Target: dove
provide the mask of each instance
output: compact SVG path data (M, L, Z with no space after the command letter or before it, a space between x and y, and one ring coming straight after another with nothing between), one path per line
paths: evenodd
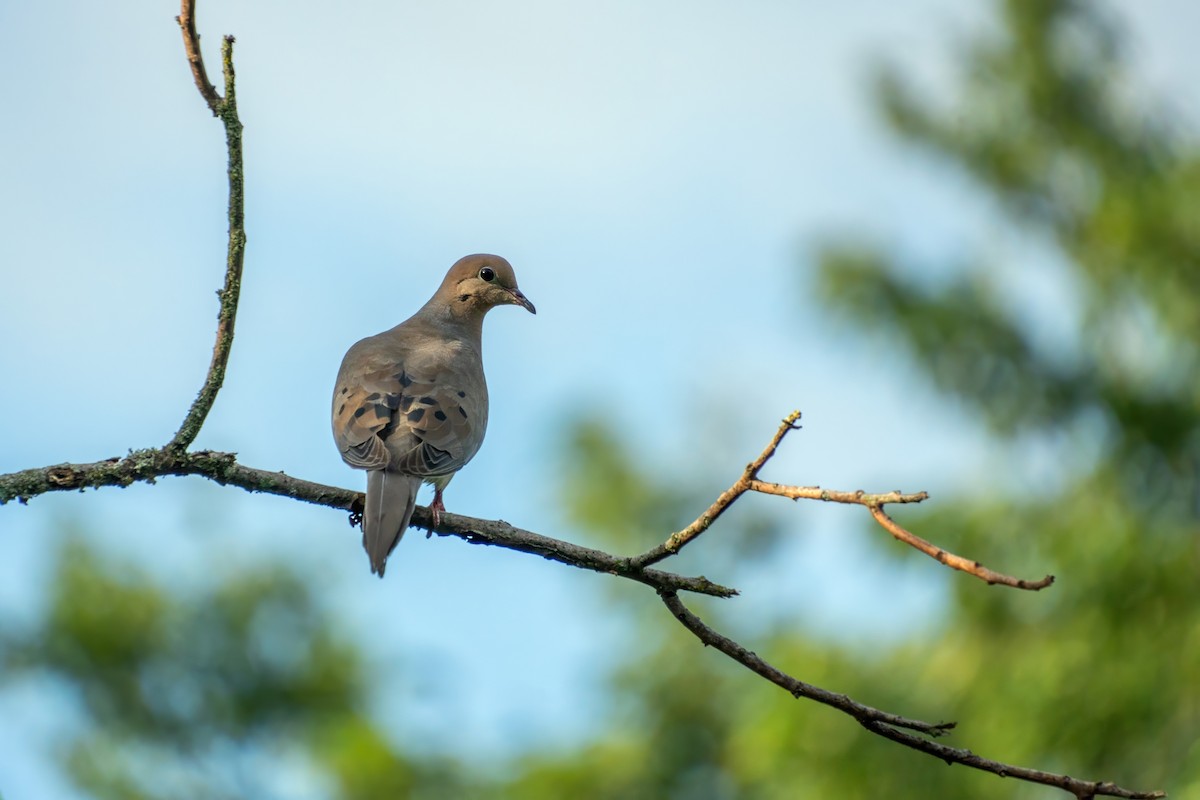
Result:
M510 263L497 255L471 254L455 262L434 294L412 317L389 330L356 342L346 353L337 376L332 403L332 433L343 460L352 467L367 470L367 492L362 524L363 542L373 572L383 578L387 559L409 526L418 490L423 482L433 485L435 492L430 508L436 527L444 510L443 493L453 476L471 460L482 444L488 420L488 396L482 360L482 323L487 312L497 305L518 305L535 314L535 307L520 290Z

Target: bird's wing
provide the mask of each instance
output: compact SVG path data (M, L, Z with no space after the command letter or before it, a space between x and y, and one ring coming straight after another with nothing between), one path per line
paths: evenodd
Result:
M352 466L370 470L387 468L414 476L429 477L445 475L460 469L478 448L486 418L481 418L478 407L452 377L444 373L422 376L411 374L402 367L393 366L353 377L339 384L335 392L333 408L334 434L344 460Z

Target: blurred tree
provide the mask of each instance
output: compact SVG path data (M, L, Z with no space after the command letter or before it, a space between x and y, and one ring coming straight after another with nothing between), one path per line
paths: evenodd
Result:
M273 568L226 576L214 587L192 591L164 587L128 564L110 563L76 537L63 546L45 618L34 631L0 627L0 673L8 682L32 674L62 682L81 702L84 720L58 753L74 783L94 797L119 799L320 797L359 798L456 796L466 787L454 777L462 771L427 758L419 763L404 758L365 713L368 682L358 649L334 635L332 621L304 582L293 574Z
M896 70L881 71L876 89L886 121L901 137L968 174L1022 236L1041 240L1063 298L1053 307L1034 293L1020 270L971 263L931 286L924 267L857 244L831 245L821 252L818 289L854 325L908 351L914 364L951 398L980 415L999 441L1052 448L1060 470L1043 486L1004 475L958 502L939 500L911 523L940 544L1019 574L1055 571L1061 580L1042 594L989 591L959 578L939 636L888 652L840 651L779 631L762 651L783 669L888 709L927 717L953 713L965 731L954 738L993 758L1200 799L1200 338L1200 151L1186 130L1152 107L1128 80L1117 27L1100 5L1072 0L1003 0L1000 32L966 49L962 95L948 106L927 104ZM732 673L719 655L681 656L685 634L658 620L646 641L670 642L625 668L615 687L625 713L608 739L579 754L531 762L510 796L553 797L566 784L574 796L603 797L1052 797L1059 792L946 765L875 738L829 710L796 706L757 678ZM631 469L595 443L615 437L590 421L567 463L584 463L567 487L578 522L604 534L627 481L594 479L598 463L618 477ZM644 473L633 484L648 508L666 508L679 491ZM1071 336L1048 336L1045 314L1067 323Z

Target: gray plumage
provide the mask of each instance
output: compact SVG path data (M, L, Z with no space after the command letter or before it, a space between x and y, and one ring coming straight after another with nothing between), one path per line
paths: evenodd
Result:
M533 304L519 291L511 265L498 255L476 254L459 259L451 268L434 296L411 318L389 330L355 343L344 357L335 386L332 407L333 436L345 463L368 471L367 496L363 520L363 543L374 573L383 576L387 558L409 525L420 483L430 483L436 490L431 507L436 525L443 507L442 493L454 475L475 455L482 443L487 424L488 402L481 352L482 321L487 311L499 304L516 304L536 314Z

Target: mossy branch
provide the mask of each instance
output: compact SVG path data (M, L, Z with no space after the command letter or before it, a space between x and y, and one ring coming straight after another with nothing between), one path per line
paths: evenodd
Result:
M216 336L210 365L203 384L179 428L165 448L173 452L183 452L195 441L223 383L232 346L243 271L246 236L244 225L244 176L242 146L242 125L237 113L235 72L233 61L233 36L224 37L222 45L222 62L226 95L222 98L208 80L195 25L194 0L182 0L181 14L176 19L182 31L185 50L198 89L215 116L221 120L225 129L228 159L228 243L225 282L223 288L218 291L219 306Z

